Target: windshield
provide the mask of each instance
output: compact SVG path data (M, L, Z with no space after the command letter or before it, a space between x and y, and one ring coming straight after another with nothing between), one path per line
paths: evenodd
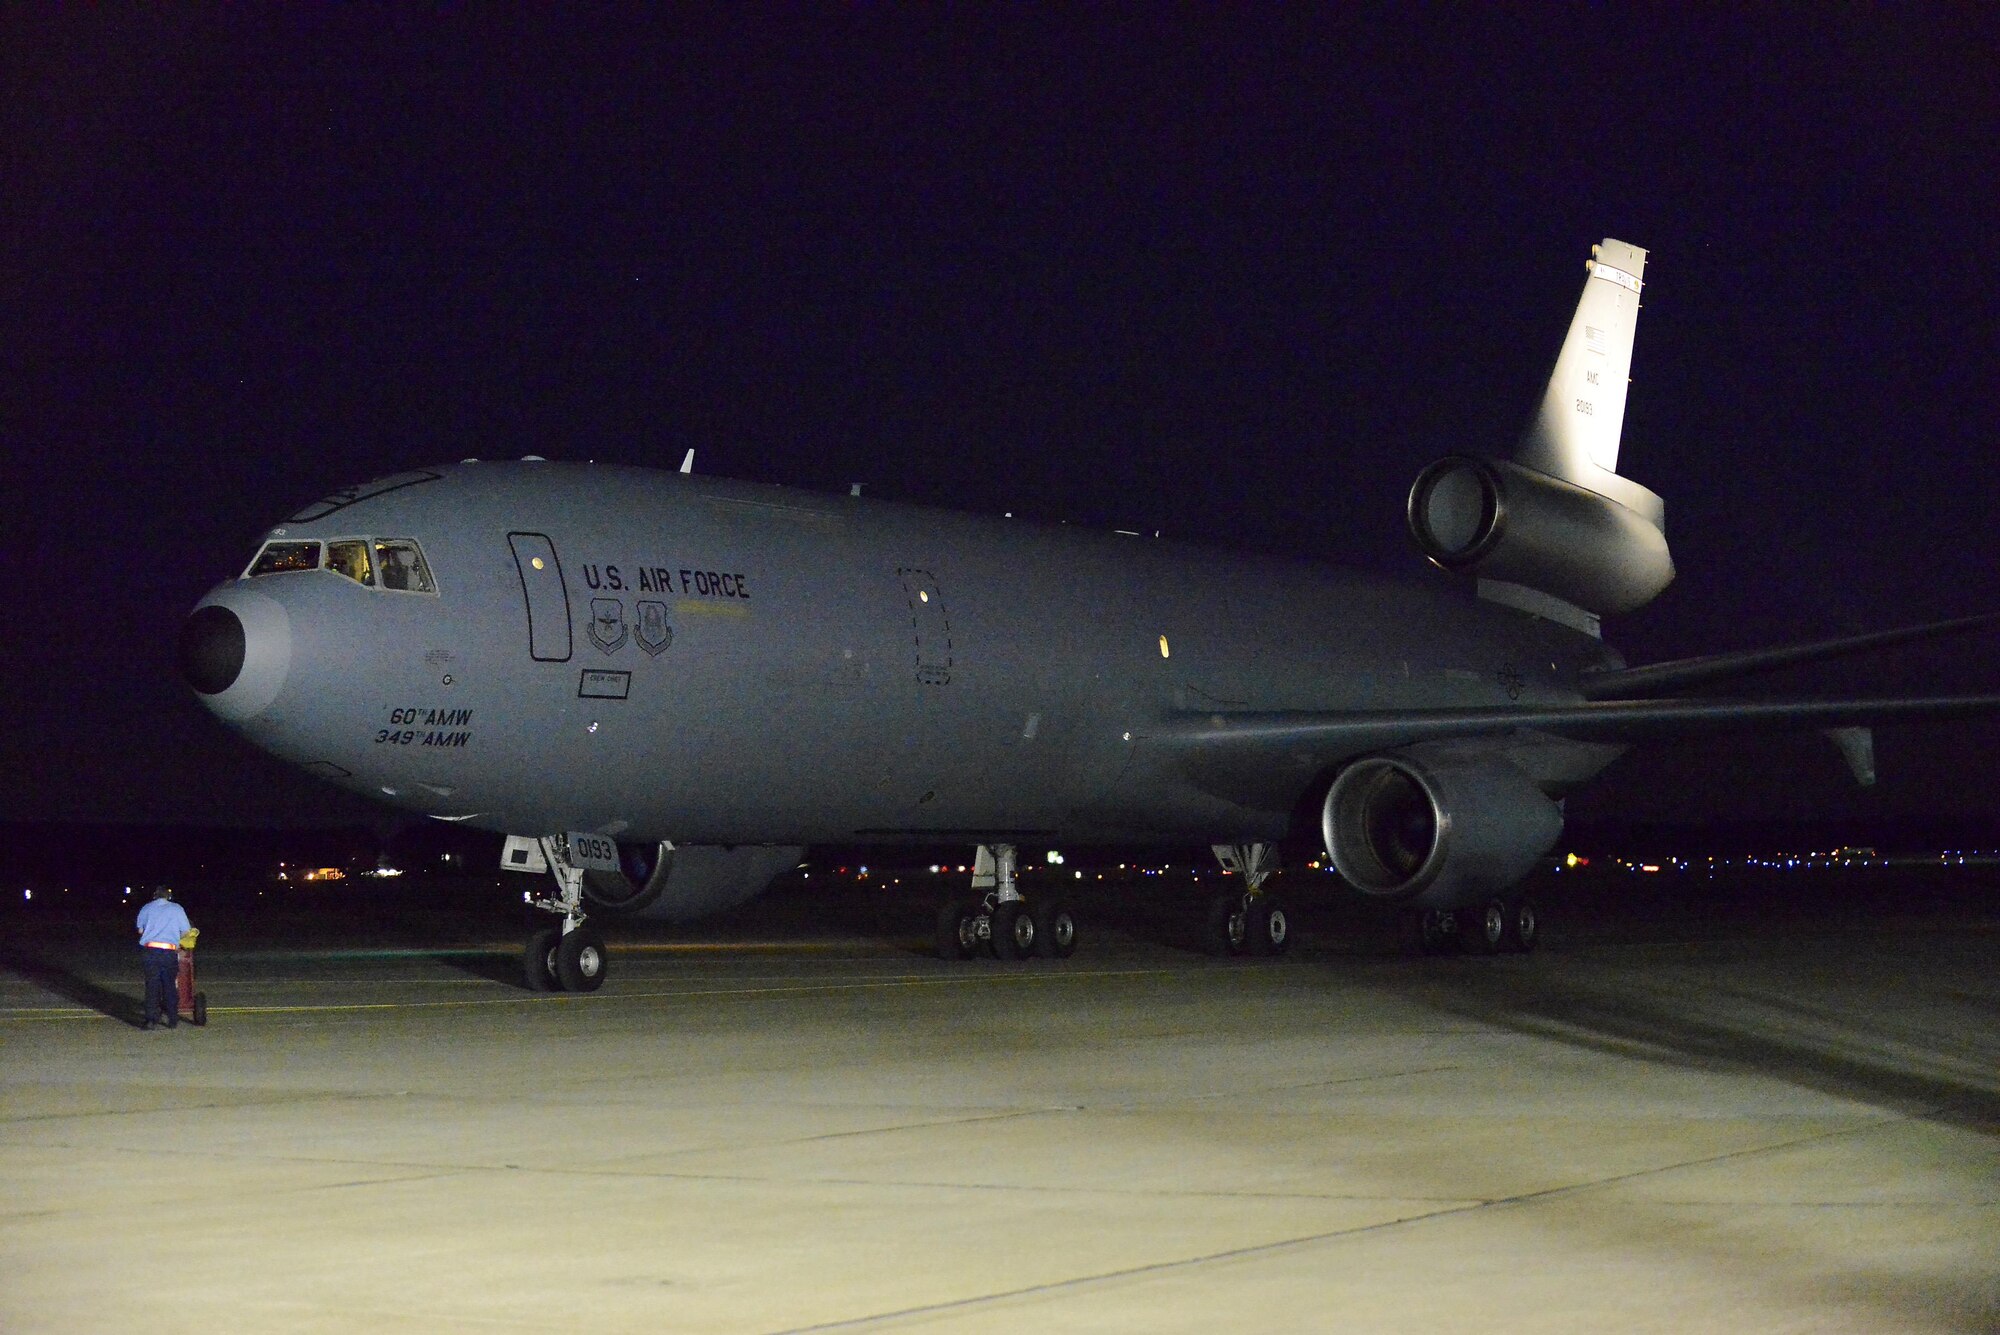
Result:
M399 539L376 540L374 547L380 582L385 589L422 593L433 593L435 589L421 551L415 540Z
M365 540L354 539L330 542L327 546L327 568L345 576L364 586L372 584L368 545Z
M281 573L318 569L320 563L321 544L315 541L268 542L254 560L247 574L252 577Z
M300 572L326 570L343 576L364 587L394 592L435 595L437 589L428 563L417 540L404 538L380 539L358 537L324 540L269 540L259 551L244 574L245 578Z

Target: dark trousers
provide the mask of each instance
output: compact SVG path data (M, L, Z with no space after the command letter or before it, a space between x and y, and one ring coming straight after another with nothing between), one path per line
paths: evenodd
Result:
M145 991L142 1023L150 1023L159 1015L170 1025L177 1022L179 1005L178 990L179 951L142 946L141 954L145 957Z

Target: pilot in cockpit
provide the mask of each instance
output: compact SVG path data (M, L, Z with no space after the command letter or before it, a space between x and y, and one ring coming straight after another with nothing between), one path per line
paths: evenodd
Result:
M414 539L390 539L344 538L325 541L323 564L321 540L268 540L248 569L245 577L323 570L337 573L364 587L430 595L436 592L424 555Z
M379 576L382 588L391 590L408 591L412 588L409 567L403 553L393 546L382 545L378 548Z
M327 563L328 567L364 586L370 584L370 566L366 542L349 540L332 542L328 545Z

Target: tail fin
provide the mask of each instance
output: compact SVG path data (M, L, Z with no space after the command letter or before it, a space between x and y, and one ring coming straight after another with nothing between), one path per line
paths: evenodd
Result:
M1420 473L1407 503L1410 529L1421 551L1441 568L1476 578L1481 596L1596 634L1600 615L1632 611L1655 598L1675 576L1664 533L1664 504L1656 494L1616 472L1646 251L1608 237L1593 250L1583 291L1542 400L1510 462L1452 454Z
M1647 251L1609 237L1592 248L1583 291L1541 401L1516 448L1515 460L1524 466L1610 497L1664 529L1664 504L1653 492L1616 474Z

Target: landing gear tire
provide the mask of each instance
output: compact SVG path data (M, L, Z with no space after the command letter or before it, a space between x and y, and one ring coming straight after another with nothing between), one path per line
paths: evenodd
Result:
M1066 902L1059 900L1038 902L1032 910L1035 933L1034 944L1035 953L1044 958L1064 959L1072 955L1077 945L1077 926L1074 913Z
M1244 951L1248 934L1241 894L1225 892L1215 896L1210 900L1203 933L1203 945L1206 952L1219 958Z
M991 922L991 946L996 958L1006 961L1018 961L1028 957L1035 952L1037 933L1036 923L1025 902L1020 900L1009 900L998 904L993 911Z
M936 926L936 947L939 958L949 961L961 961L971 958L978 943L974 903L953 896L939 907Z
M1507 948L1510 922L1509 906L1501 898L1495 898L1478 907L1459 911L1458 918L1462 948L1469 954L1490 955L1498 953Z
M1506 949L1520 953L1529 953L1535 948L1539 930L1537 910L1533 900L1526 896L1522 896L1507 905Z
M1450 910L1424 909L1412 912L1408 920L1408 930L1412 947L1419 953L1425 955L1440 955L1456 944L1458 919Z
M1254 955L1270 957L1282 955L1290 944L1291 935L1289 918L1283 906L1263 895L1257 895L1243 910L1243 932L1247 950Z
M556 979L564 990L579 993L595 991L602 985L606 971L606 958L602 940L595 931L587 927L579 927L563 935L556 948L554 970Z
M193 998L192 1019L195 1025L205 1027L206 1023L207 1011L205 993L197 992Z
M524 950L523 960L525 985L531 992L546 992L557 990L559 985L555 970L555 948L561 934L558 928L541 929L530 936Z

